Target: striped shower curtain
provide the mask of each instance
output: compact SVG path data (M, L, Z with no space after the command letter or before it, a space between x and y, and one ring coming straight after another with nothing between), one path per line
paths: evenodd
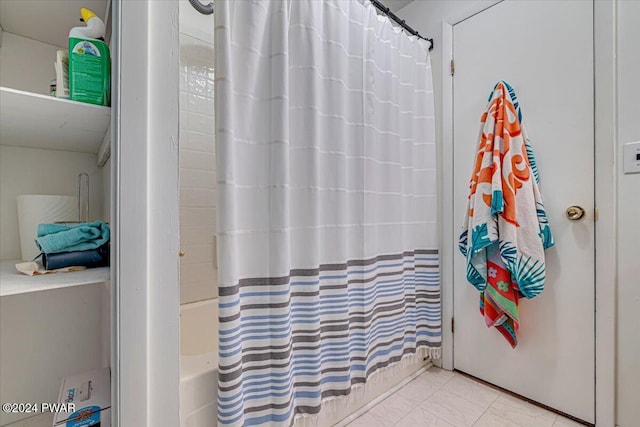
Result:
M216 136L217 140L219 296L219 381L218 418L220 425L247 426L290 426L297 416L317 414L325 400L349 394L375 376L389 375L388 367L410 355L439 356L441 334L434 110L428 43L407 35L377 15L373 5L355 0L253 0L249 1L217 0L216 5Z

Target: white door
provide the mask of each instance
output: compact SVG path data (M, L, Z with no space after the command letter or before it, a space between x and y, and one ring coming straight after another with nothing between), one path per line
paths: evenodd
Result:
M514 350L496 330L486 328L478 307L478 293L465 279L465 259L460 253L454 254L454 368L588 422L594 422L595 377L594 298L594 118L593 7L592 1L569 0L565 1L504 1L455 25L453 31L455 74L453 78L454 123L454 211L456 220L462 226L469 179L477 142L481 115L494 84L501 79L509 82L515 89L540 170L542 195L557 246L546 251L547 280L544 292L533 300L521 300L519 345ZM579 221L569 221L564 212L569 205L579 205L587 211L586 217Z

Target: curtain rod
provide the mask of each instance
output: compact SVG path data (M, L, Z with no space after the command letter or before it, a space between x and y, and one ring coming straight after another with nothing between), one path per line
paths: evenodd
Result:
M432 38L426 38L420 35L417 31L412 28L391 11L388 7L384 6L379 0L370 0L375 7L411 34L421 39L428 41L430 44L429 50L432 50L434 46L434 42ZM192 6L199 12L203 14L208 15L213 13L213 3L203 4L198 0L189 0Z
M429 50L431 51L434 47L434 43L433 38L428 38L424 37L411 27L403 20L396 15L387 7L378 0L370 0L371 3L379 10L395 22L412 35L424 40L428 41L430 44Z
M195 10L202 14L207 15L213 14L213 3L203 4L198 0L189 0L190 4L194 7Z

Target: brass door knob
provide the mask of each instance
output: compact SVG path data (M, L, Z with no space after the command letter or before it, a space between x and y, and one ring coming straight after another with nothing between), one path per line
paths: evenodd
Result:
M577 221L584 217L585 215L585 211L582 207L575 205L572 206L569 206L566 210L566 215L569 220L573 221Z

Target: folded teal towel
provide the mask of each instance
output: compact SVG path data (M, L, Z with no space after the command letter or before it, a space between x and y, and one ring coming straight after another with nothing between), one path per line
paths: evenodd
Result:
M110 230L108 225L100 221L89 223L83 223L70 225L52 224L38 224L36 243L42 252L47 254L63 252L82 251L96 249L108 242L110 238Z

